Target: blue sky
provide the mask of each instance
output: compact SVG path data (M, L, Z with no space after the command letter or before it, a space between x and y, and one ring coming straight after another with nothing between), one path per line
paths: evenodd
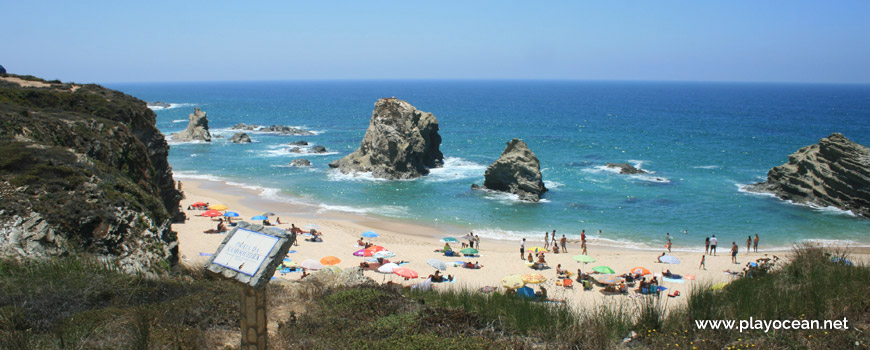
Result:
M181 1L169 2L7 1L3 6L4 17L0 24L0 62L9 72L77 82L120 82L350 79L528 79L809 82L870 83L870 1L797 1L428 1L292 1L249 3L238 1Z

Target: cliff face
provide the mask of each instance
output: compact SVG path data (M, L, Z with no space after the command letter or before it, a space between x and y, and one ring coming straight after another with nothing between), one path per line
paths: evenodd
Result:
M748 186L749 191L771 193L781 198L799 203L836 207L845 210L849 210L858 215L870 218L870 148L854 143L841 134L835 133L820 140L819 144L807 146L790 155L788 163L772 168L768 173L767 181Z
M177 237L170 229L171 220L178 214L178 204L182 196L176 189L167 158L169 148L163 136L155 126L155 114L147 108L145 102L119 92L92 85L49 83L30 77L26 84L16 78L0 80L0 213L0 256L19 258L41 258L74 254L92 254L116 263L127 271L154 271L155 267L177 261Z
M517 194L521 200L535 202L539 201L541 195L547 191L542 180L539 161L535 154L528 148L527 144L518 139L512 139L507 145L501 156L485 170L485 181L483 187L487 189ZM474 184L472 188L478 188Z
M438 133L439 127L437 118L432 114L418 110L408 102L394 98L383 98L376 102L370 123L359 149L348 155L329 164L331 168L337 168L344 173L357 172L371 172L374 177L390 179L406 179L419 177L429 173L429 168L439 167L443 165L443 155L440 151L441 138Z

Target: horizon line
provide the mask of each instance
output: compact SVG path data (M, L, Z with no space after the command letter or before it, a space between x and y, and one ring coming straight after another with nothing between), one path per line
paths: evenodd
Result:
M96 84L174 84L197 83L265 83L288 82L406 82L414 81L439 82L586 82L609 83L681 83L696 84L703 83L726 84L770 84L793 85L870 85L870 82L838 82L816 81L780 81L722 80L688 80L624 79L600 79L524 78L310 78L308 79L261 79L239 80L188 80L150 81L110 81L92 82Z

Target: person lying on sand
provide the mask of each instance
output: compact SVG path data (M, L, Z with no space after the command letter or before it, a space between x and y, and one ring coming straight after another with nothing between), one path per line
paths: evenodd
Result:
M464 264L463 265L464 268L473 269L479 269L484 266L482 266L477 262L474 263L468 262Z

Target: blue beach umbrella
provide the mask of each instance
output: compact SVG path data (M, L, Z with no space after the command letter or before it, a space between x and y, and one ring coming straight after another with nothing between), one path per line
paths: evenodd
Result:
M379 236L379 234L373 231L366 231L360 236L368 238L374 238Z
M224 217L239 217L239 213L230 211L223 214Z
M252 220L267 220L267 217L262 215L257 215L259 216L255 216L250 219Z
M441 239L441 242L448 243L458 243L459 241L458 239L451 237L446 237Z
M516 290L518 296L530 299L534 299L536 297L535 293L533 289L526 286L523 287Z

